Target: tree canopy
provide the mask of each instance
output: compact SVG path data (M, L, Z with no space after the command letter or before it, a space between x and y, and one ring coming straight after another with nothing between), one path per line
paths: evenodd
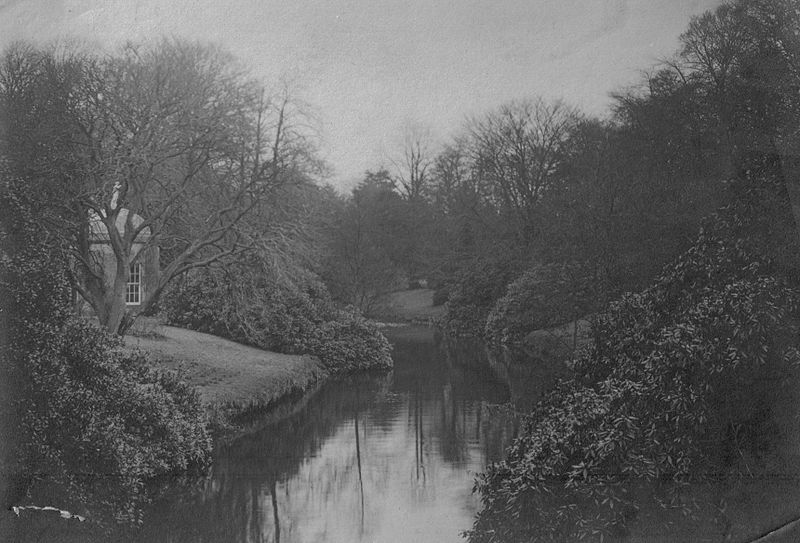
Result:
M299 129L299 111L285 87L273 93L255 81L227 54L215 47L174 40L164 40L147 46L129 44L112 54L102 55L68 47L39 49L21 43L7 50L0 67L0 94L4 119L3 147L11 168L32 190L47 193L61 220L55 231L69 249L73 284L109 330L122 331L128 326L123 296L130 264L142 253L131 250L144 232L149 233L146 244L161 246L164 260L158 282L141 304L144 312L154 305L166 285L177 276L193 268L206 266L254 247L260 234L244 220L275 205L284 187L304 182L318 164L309 138ZM93 249L89 224L92 219L103 222L117 267L108 281Z

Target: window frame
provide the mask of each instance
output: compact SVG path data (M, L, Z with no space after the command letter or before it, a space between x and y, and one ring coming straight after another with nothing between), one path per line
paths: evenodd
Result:
M141 262L135 262L130 264L128 278L126 282L125 299L125 306L137 306L141 305L142 295L142 282L143 268Z

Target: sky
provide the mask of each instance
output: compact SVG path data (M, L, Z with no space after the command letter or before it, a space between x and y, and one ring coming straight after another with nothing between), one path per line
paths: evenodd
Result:
M295 95L305 102L319 129L321 154L331 167L330 182L342 190L351 189L367 169L376 170L401 148L403 128L412 125L427 128L439 142L456 135L467 117L487 112L510 100L537 97L562 100L590 114L602 115L608 111L610 92L637 83L641 73L678 50L678 38L693 16L718 6L718 0L169 0L0 0L0 48L20 39L43 43L76 37L108 50L127 40L146 41L166 35L220 43L269 85L288 80Z

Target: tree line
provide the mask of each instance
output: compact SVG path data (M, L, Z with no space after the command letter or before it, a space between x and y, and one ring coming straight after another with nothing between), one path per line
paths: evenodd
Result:
M644 287L662 267L690 245L702 218L729 201L744 173L773 158L789 182L794 183L797 156L796 93L798 58L790 23L795 16L790 3L731 2L692 21L681 37L679 51L646 73L633 86L613 92L610 111L602 117L589 116L563 102L534 98L513 101L467 119L452 139L437 143L423 130L407 130L396 158L367 173L338 211L329 284L345 298L364 307L375 304L386 291L423 277L438 291L437 301L450 300L443 325L455 333L483 334L487 316L510 282L528 273L529 287L558 288L573 310L538 321L543 326L591 312L623 292Z
M193 469L209 468L215 424L197 392L146 355L119 349L137 315L158 313L170 322L277 351L317 355L331 374L392 365L387 340L356 311L337 306L317 275L322 247L318 239L330 191L316 182L326 166L317 157L314 130L300 103L283 83L270 88L255 79L227 53L214 46L171 39L100 52L67 43L41 47L20 42L4 50L0 62L0 370L12 394L3 398L2 417L11 443L4 451L12 457L0 459L4 503L11 505L23 495L51 500L92 519L93 524L138 523L147 498L146 479ZM150 247L160 252L160 273L135 308L125 304L132 270ZM99 491L95 482L115 480ZM88 303L91 313L76 308Z

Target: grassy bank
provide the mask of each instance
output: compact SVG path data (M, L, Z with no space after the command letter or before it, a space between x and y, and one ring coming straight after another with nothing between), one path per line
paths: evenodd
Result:
M376 317L380 320L387 322L398 322L433 323L444 314L444 306L433 306L433 299L434 289L415 289L395 292L387 295L381 310L377 312Z
M309 389L328 376L328 372L316 358L309 356L279 354L244 345L212 335L164 325L149 327L143 332L135 330L125 341L126 348L140 349L148 353L166 369L179 370L187 382L197 388L203 401L215 415L221 416L223 422L247 412L266 408L280 400Z

